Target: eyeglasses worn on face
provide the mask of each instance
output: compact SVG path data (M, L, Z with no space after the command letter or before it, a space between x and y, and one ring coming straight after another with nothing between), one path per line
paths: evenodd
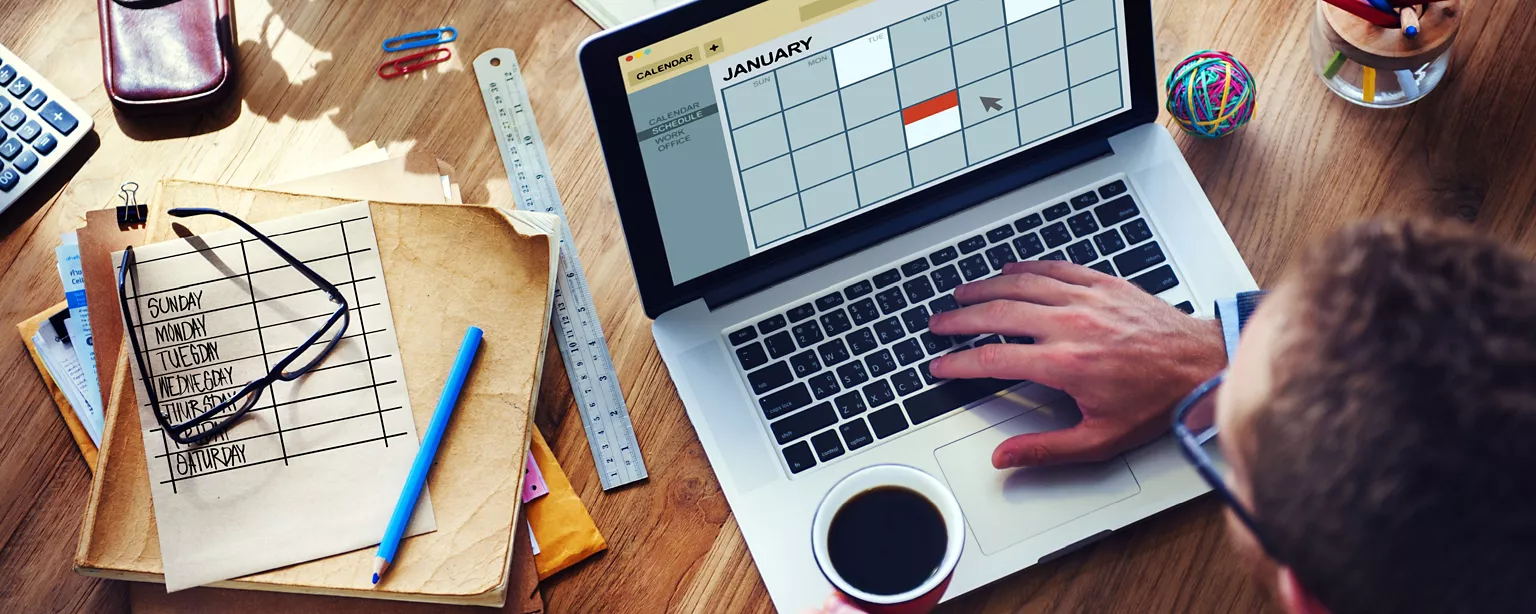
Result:
M131 246L125 249L117 280L120 303L135 361L153 413L163 432L180 445L195 445L203 443L227 430L256 405L264 391L277 381L293 381L318 366L337 346L350 324L349 305L338 288L264 234L234 215L216 209L202 208L177 208L166 211L173 217L214 215L230 221L248 232L325 293L338 308L321 327L279 361L262 377L247 383L228 399L180 423L176 423L163 410L147 369L138 337L141 333L130 306L130 296L136 301L139 295L135 256ZM290 370L290 365L328 336L328 340L317 354L302 366ZM128 293L128 282L131 277L133 294Z
M1186 396L1175 408L1172 427L1181 449L1196 470L1253 535L1265 552L1273 559L1280 560L1275 549L1258 524L1254 516L1234 495L1217 465L1203 446L1215 439L1218 429L1216 422L1216 392L1224 382L1227 373L1223 371L1199 386Z

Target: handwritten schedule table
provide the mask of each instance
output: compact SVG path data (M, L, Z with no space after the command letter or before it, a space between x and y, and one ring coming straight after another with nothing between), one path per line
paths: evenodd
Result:
M347 300L348 317L336 347L315 369L291 382L277 381L267 388L250 411L227 430L198 445L180 445L160 429L145 389L145 377L158 395L160 412L177 425L236 395L247 383L261 378L325 324L338 307L323 290L252 235L238 228L136 248L137 267L126 290L145 372L131 360L168 589L178 590L377 544L416 451L418 442L368 204L358 203L256 225L263 233L336 287ZM434 529L429 499L422 497L410 535ZM336 333L334 328L289 367L307 365Z

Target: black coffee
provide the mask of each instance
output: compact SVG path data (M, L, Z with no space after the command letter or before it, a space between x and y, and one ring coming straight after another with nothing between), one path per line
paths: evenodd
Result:
M895 595L914 589L934 575L942 563L947 546L947 533L943 516L933 503L915 491L903 487L885 486L868 490L853 497L837 511L831 523L828 536L828 553L831 563L841 577L855 588L876 595Z

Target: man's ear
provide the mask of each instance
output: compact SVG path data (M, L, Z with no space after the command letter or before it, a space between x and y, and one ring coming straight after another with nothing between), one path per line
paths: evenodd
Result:
M1277 566L1277 574L1276 585L1278 589L1278 596L1282 606L1288 614L1329 614L1329 610L1308 591L1299 581L1289 566Z

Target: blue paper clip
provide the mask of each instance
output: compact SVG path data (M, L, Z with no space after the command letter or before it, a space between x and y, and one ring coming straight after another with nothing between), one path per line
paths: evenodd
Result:
M449 26L441 28L404 34L384 40L381 45L384 52L394 52L446 43L456 41L458 34L456 28Z

